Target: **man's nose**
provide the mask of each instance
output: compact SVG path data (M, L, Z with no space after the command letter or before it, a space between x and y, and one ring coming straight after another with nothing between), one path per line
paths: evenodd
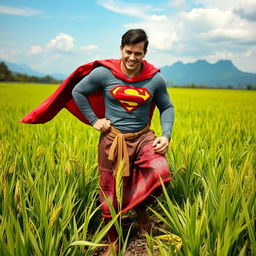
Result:
M134 53L133 52L130 56L130 60L135 60L136 58Z

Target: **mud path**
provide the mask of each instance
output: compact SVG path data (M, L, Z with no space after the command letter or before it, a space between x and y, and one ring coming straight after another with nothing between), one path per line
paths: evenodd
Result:
M126 237L128 231L131 225L132 225L126 249L125 256L146 256L148 255L147 250L147 241L145 236L140 234L139 235L135 213L134 215L130 214L131 215L124 216L122 219L122 228L123 226L124 237ZM164 224L158 220L151 217L152 227L152 236L162 235L161 229L164 229ZM99 256L103 254L103 253L106 249L106 247L100 247L102 248L97 248L93 254L93 256ZM107 243L107 239L106 238L101 242L103 243ZM155 255L159 255L157 251L153 254Z

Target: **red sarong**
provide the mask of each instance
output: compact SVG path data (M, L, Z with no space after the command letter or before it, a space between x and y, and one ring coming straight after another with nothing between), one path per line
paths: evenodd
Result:
M130 176L127 177L123 177L123 193L122 212L126 212L139 204L146 204L154 200L154 196L158 196L162 191L160 177L166 186L170 182L171 178L167 160L166 160L165 156L154 152L152 143L156 138L153 131L150 130L136 139L126 140L129 155L130 167ZM101 194L100 198L102 206L102 216L105 218L112 218L106 201L105 196L109 199L117 212L118 206L116 195L116 178L113 172L113 161L108 160L109 150L113 140L113 138L107 132L101 134L98 149L98 158L100 177Z

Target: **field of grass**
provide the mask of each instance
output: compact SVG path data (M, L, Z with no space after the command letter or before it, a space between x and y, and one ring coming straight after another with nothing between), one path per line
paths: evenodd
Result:
M160 237L147 236L148 246L148 255L153 255L154 247L158 247L159 255L214 256L256 255L256 185L255 181L256 151L256 91L195 89L174 89L169 90L175 109L175 123L171 142L167 157L173 178L172 183L150 210L151 216L158 218L165 223L164 236ZM101 242L109 227L104 225L101 221L98 196L97 150L98 132L85 125L64 110L51 121L42 125L31 125L17 123L21 118L39 104L57 88L53 85L35 84L16 84L0 83L0 255L92 255L96 244ZM161 131L156 111L151 127L160 135ZM93 242L89 247L87 242Z

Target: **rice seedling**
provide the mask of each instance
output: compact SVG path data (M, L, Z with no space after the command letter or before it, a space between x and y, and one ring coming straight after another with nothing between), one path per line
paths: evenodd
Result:
M99 199L99 180L97 166L97 151L98 133L90 127L86 126L64 110L49 123L42 125L26 125L18 123L22 116L27 113L56 89L55 85L0 83L0 104L1 108L0 123L0 255L92 255L96 248L102 244L102 240L112 224L116 226L122 242L120 255L124 255L130 235L122 232L120 214L113 212L113 221L106 225L101 221ZM189 89L170 89L170 94L175 106L175 122L172 138L167 156L173 179L170 185L164 189L164 194L151 206L152 218L159 218L164 224L161 230L163 237L147 235L148 255L154 255L154 249L158 248L158 255L216 255L220 256L231 255L256 255L256 239L255 169L256 135L255 131L256 91ZM155 131L157 135L162 135L157 110L151 124ZM118 198L121 203L122 193L120 185ZM117 184L122 184L119 176Z

